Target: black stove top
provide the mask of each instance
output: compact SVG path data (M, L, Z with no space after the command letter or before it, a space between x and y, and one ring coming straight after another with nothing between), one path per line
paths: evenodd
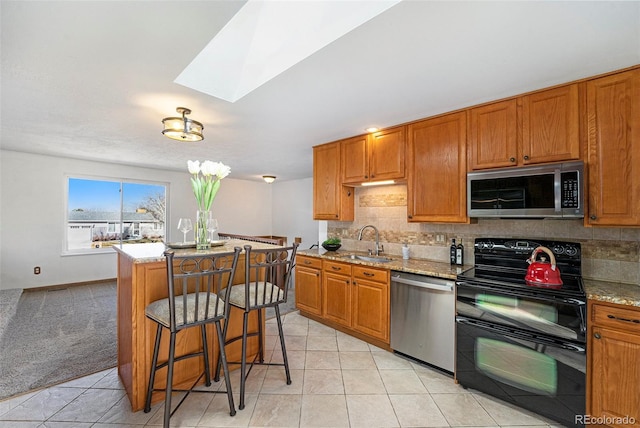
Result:
M584 297L585 295L581 273L581 247L579 243L559 241L540 240L536 239L476 238L474 246L474 257L475 267L458 275L458 279L494 287L509 288L557 296L578 297ZM563 284L561 288L555 289L542 286L536 286L528 285L525 281L528 265L527 260L537 246L544 246L551 249L556 259L556 266L560 271Z

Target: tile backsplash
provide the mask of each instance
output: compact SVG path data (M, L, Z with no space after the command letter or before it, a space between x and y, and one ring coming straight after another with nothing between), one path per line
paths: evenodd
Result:
M355 189L355 220L351 222L328 222L328 236L338 236L342 239L343 249L364 251L373 247L374 233L370 227L366 230L361 241L356 240L358 231L363 225L372 224L379 230L380 240L386 254L400 255L403 244L408 243L412 257L448 262L449 247L453 237L457 243L461 239L465 248L465 262L473 265L473 242L476 237L508 237L552 239L580 242L582 246L583 277L587 278L628 283L640 285L640 228L606 228L584 227L582 219L561 220L551 219L536 220L524 219L479 219L474 224L447 224L407 223L407 189L405 184L379 187L360 187Z

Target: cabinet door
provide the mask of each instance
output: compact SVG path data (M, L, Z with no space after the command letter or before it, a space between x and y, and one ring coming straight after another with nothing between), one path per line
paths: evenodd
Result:
M327 319L351 328L351 276L339 275L324 271L322 278L322 315Z
M588 224L593 225L618 226L640 226L640 69L587 81L588 170L589 180L589 207Z
M402 126L373 133L368 136L369 166L369 181L375 181L405 178L405 127Z
M580 158L578 84L573 84L522 97L522 149L520 161L524 164L530 164L569 160L575 160Z
M594 417L621 418L626 418L636 419L634 424L612 424L608 426L621 427L640 427L640 336L611 329L595 326L592 331L590 351L592 355L592 364L590 376L591 382L591 405L589 413Z
M318 315L322 315L322 300L321 273L320 269L304 267L303 258L299 257L295 275L296 279L295 293L296 307L301 310Z
M315 220L333 220L352 221L354 213L353 196L353 189L341 185L340 178L341 178L340 145L338 142L314 147L313 186L314 193L313 208Z
M341 141L342 171L342 183L357 184L369 180L369 163L367 145L367 135L360 136Z
M389 343L389 284L360 279L354 279L353 284L353 310L352 329L379 339Z
M517 138L517 105L516 100L512 99L476 108L469 109L469 158L470 168L474 170L499 167L516 166L518 161Z
M447 115L414 123L408 126L409 142L408 151L409 155L408 208L408 221L413 222L468 222L466 207L466 119L465 112Z

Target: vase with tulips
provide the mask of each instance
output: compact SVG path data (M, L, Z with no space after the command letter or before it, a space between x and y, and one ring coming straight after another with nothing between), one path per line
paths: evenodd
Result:
M196 220L195 235L196 249L207 249L210 247L209 236L207 229L207 221L210 215L211 206L220 187L221 181L224 178L230 173L230 167L220 162L204 161L204 162L188 160L188 170L191 175L191 182L198 208Z

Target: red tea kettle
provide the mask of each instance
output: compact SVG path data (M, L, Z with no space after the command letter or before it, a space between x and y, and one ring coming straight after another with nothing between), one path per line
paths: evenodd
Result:
M548 247L540 246L535 248L531 256L527 261L529 265L525 279L527 285L533 286L557 289L561 288L563 283L560 274L560 272L556 265L556 260L552 251ZM536 258L539 252L544 252L550 257L550 262L547 262L545 256L541 257L541 261L536 261Z

